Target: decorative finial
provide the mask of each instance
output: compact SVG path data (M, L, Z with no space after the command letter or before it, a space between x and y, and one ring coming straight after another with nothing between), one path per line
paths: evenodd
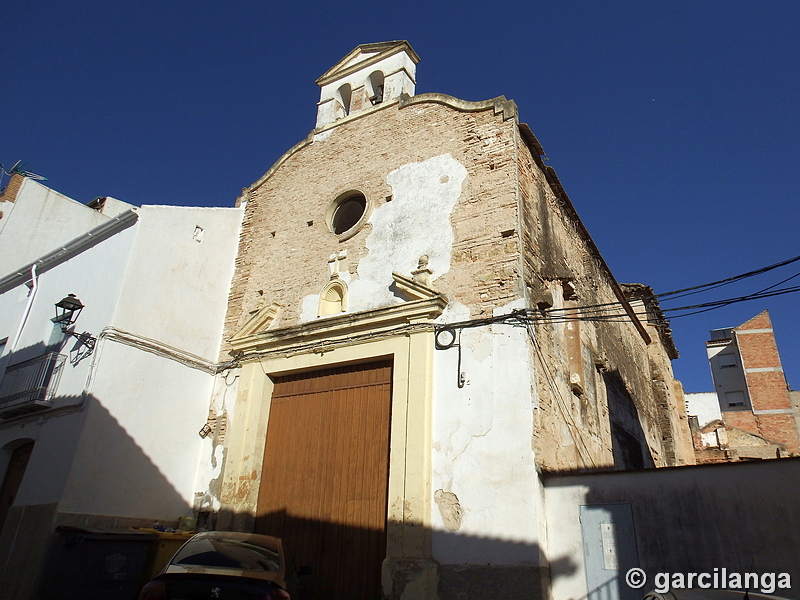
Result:
M418 263L418 268L412 272L412 279L416 282L429 287L431 286L431 279L432 271L429 267L428 269L429 257L427 254L420 256Z

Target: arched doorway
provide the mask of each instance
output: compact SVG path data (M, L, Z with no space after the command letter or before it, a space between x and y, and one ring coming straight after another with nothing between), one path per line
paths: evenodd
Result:
M13 504L20 486L34 446L34 441L24 441L23 443L12 450L10 459L0 490L0 532L2 532L5 521L10 509ZM8 452L8 447L3 450Z

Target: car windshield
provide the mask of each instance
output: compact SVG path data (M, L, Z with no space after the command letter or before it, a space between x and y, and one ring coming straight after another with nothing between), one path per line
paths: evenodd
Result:
M227 568L256 571L276 572L280 570L280 558L277 550L254 544L246 540L219 538L202 538L188 541L174 558L172 564L184 566L191 566Z

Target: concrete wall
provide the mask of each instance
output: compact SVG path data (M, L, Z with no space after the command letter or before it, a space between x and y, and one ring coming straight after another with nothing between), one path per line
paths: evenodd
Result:
M707 353L715 390L720 408L726 412L731 413L739 411L752 412L751 401L742 364L742 359L736 339L707 342ZM734 400L742 400L745 404L738 407L729 405Z
M623 503L631 503L639 565L648 574L648 583L640 592L652 589L655 575L662 572L710 572L724 568L731 572L790 573L794 588L775 591L779 595L794 598L800 597L796 582L800 580L796 557L800 551L800 516L796 508L800 485L800 459L786 459L778 461L759 461L661 469L652 471L568 476L546 476L545 483L548 535L547 553L550 558L569 555L573 562L551 564L554 600L582 598L593 592L587 588L579 507Z

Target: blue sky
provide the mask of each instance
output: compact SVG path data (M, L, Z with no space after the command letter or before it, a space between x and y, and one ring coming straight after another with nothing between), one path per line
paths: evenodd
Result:
M531 125L574 204L619 282L644 282L660 292L720 279L799 255L800 123L797 113L800 102L800 3L784 1L510 2L495 4L474 1L293 3L257 1L89 1L0 0L0 162L8 168L21 158L53 188L83 203L106 194L134 204L231 206L241 189L258 179L283 152L304 138L314 126L318 91L313 81L358 44L406 38L418 53L417 92L442 92L470 101L504 95L518 102L521 120ZM673 365L688 392L713 389L703 347L710 329L736 325L769 308L786 374L793 389L800 389L800 318L794 293L675 319L672 324L681 357ZM664 307L745 295L800 272L798 263L730 287L676 301Z

